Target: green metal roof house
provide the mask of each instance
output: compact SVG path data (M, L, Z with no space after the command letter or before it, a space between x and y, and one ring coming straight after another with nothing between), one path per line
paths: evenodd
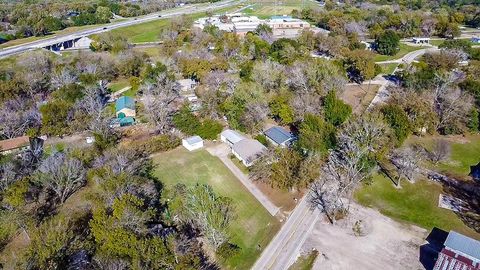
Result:
M116 117L118 118L133 117L133 119L136 115L135 106L135 100L132 98L127 96L123 96L118 99L117 100L115 105L116 111Z

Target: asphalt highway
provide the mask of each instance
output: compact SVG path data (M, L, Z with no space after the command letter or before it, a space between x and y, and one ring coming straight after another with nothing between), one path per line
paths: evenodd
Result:
M0 58L6 57L26 51L45 47L67 41L79 38L109 31L115 29L156 20L175 17L180 15L196 13L206 11L214 10L231 6L242 2L246 0L227 0L208 4L185 5L185 6L167 10L139 17L131 18L125 21L99 26L88 30L84 30L64 35L58 35L31 42L5 48L0 50Z

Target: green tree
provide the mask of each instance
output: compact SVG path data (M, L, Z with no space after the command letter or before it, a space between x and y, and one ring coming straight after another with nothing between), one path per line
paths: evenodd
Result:
M471 112L470 117L470 119L467 125L471 132L477 132L479 131L480 123L480 115L477 109L473 109Z
M68 121L68 114L72 106L71 104L64 100L53 100L40 107L40 112L42 116L42 124L41 131L43 134L61 136L68 133L69 124Z
M96 23L102 24L109 23L112 16L112 13L109 7L102 6L98 6L95 13L96 19Z
M396 32L392 30L386 30L385 32L377 37L375 41L376 50L381 54L386 55L395 55L399 50L399 46L400 38Z
M336 97L335 91L330 91L326 96L324 102L324 108L325 120L335 126L338 126L345 122L352 113L352 108L341 100Z
M373 53L369 51L365 50L354 50L348 53L343 61L344 66L350 79L356 82L361 82L371 79L375 77L377 71Z
M392 129L397 140L397 146L400 146L408 137L412 132L410 123L407 115L403 109L398 105L393 104L389 104L384 106L381 110L384 116L385 121L389 124Z
M199 128L200 128L201 124L199 120L190 110L188 106L184 106L178 113L174 115L173 120L173 122L177 128L187 135L195 135Z
M321 116L310 114L305 114L304 121L300 124L299 131L299 137L298 146L305 149L322 154L326 154L328 150L334 148L336 144L335 129L333 125L325 121Z
M228 240L227 230L235 216L234 206L230 198L220 196L215 193L210 185L202 184L204 185L198 184L187 188L180 199L182 207L179 209L181 217L185 222L193 223L204 234L210 245L216 249L223 243Z
M279 122L283 124L286 125L292 124L294 121L294 112L290 105L289 106L290 95L286 93L284 94L280 94L275 96L271 102L269 104L271 113L276 120L281 121Z

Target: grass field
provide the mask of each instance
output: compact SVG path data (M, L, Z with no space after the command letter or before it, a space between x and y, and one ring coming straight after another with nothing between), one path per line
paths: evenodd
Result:
M130 86L129 80L125 78L122 78L110 83L109 83L108 87L109 89L112 93L120 90L128 86Z
M451 152L448 160L442 161L437 165L427 164L428 166L445 174L451 175L460 178L466 178L470 172L470 166L477 165L480 161L480 135L468 135L466 136L451 136L444 138L451 144ZM428 149L433 147L436 137L429 136L427 137L413 137L406 142L409 144L417 143Z
M417 181L414 185L404 180L401 184L402 188L400 189L395 188L391 181L382 175L376 174L373 178L373 184L362 186L355 194L355 199L362 205L378 209L381 213L394 219L405 222L415 224L428 230L437 227L445 231L454 230L479 239L480 235L470 228L465 225L452 211L438 207L438 198L443 189L440 184L425 180Z
M424 46L415 47L406 45L407 44L400 43L399 48L400 46L400 50L396 54L392 56L388 55L382 55L378 54L374 57L374 61L377 62L384 61L395 60L400 58L413 51L419 50L425 48Z
M444 43L445 40L432 40L431 39L430 44L435 46L439 46ZM475 44L471 42L472 45L477 45ZM471 39L466 39L469 40Z
M319 253L318 251L313 251L309 253L301 256L300 256L295 263L291 266L290 266L288 270L309 270L313 269L313 266L317 257L318 257Z
M301 10L304 8L318 6L314 1L304 0L306 1L297 0L299 1L286 0L288 1L277 1L279 2L271 1L267 1L257 0L253 1L247 2L252 5L252 6L242 11L244 13L248 15L258 16L260 18L268 18L274 15L290 15L293 10Z
M120 28L112 30L111 33L122 36L127 38L130 43L154 42L160 40L160 35L165 29L169 27L170 19L162 19L153 21ZM193 20L206 16L206 12L193 13L195 14L185 15L189 18ZM239 8L236 6L226 8L213 11L216 14L220 14L238 9Z
M227 261L225 267L229 269L247 269L251 267L263 249L269 242L280 227L279 221L268 213L263 207L248 191L241 183L223 164L218 158L211 155L204 150L189 152L181 147L169 152L161 153L153 158L154 164L156 165L155 174L168 188L178 183L183 183L187 185L193 185L196 183L206 183L212 186L215 191L220 194L231 198L235 204L236 210L237 218L232 224L229 230L231 241L241 247L241 253Z
M382 73L385 74L392 74L394 72L398 65L397 63L392 63L388 64L384 64L380 65L382 69Z

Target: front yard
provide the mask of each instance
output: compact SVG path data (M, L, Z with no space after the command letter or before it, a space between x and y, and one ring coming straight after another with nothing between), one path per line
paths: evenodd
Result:
M189 152L181 147L165 153L160 153L152 158L155 165L155 176L168 188L178 183L183 183L187 185L193 185L196 183L205 183L211 185L215 191L223 196L229 197L235 202L237 218L232 224L229 230L232 242L241 247L241 253L227 261L225 267L229 269L247 269L251 267L262 251L280 228L280 223L276 218L271 216L263 206L256 200L233 174L223 164L220 159L211 155L206 150L198 150L193 152Z
M413 184L403 180L400 189L395 188L390 180L380 174L376 174L373 178L373 183L369 185L365 185L358 189L355 194L356 201L365 206L377 209L383 214L396 220L414 224L429 230L436 227L446 231L455 230L461 233L480 239L480 235L470 228L465 225L455 213L449 210L437 207L439 195L442 191L442 187L440 184L425 180L420 180Z

